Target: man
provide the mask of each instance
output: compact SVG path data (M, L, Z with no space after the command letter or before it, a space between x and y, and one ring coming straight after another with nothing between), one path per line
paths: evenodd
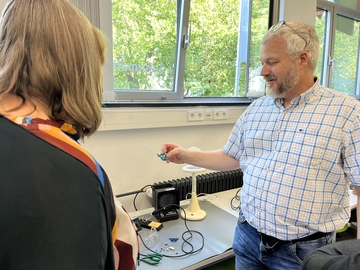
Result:
M346 95L321 86L314 75L319 51L319 42L314 28L300 22L287 22L281 21L267 32L263 38L260 59L263 65L261 73L266 82L266 96L255 100L239 118L223 148L218 150L197 152L186 150L177 144L167 143L162 146L160 153L167 153L167 161L179 164L186 163L214 170L230 170L240 167L243 172L243 186L241 190L241 209L233 243L233 247L236 257L236 269L300 269L303 259L315 249L335 241L335 231L344 227L350 217L350 207L348 190L351 182L360 195L360 168L358 159L360 146L360 107L358 101Z

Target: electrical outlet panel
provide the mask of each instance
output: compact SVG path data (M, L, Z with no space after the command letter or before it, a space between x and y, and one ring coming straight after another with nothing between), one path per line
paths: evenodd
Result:
M188 116L187 118L189 122L196 121L204 121L204 111L202 110L189 110L188 112Z
M212 111L213 115L213 120L226 120L228 117L228 113L227 109L217 109Z

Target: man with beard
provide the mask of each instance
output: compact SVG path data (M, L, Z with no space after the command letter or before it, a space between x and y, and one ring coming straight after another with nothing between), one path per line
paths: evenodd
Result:
M241 116L233 128L227 142L222 149L211 151L195 151L187 150L174 143L165 143L160 150L161 154L166 153L168 162L180 164L185 163L214 170L229 170L240 168L243 173L243 186L241 190L241 208L233 242L233 248L236 258L236 269L300 269L304 258L314 250L335 241L336 230L341 229L349 221L350 209L349 187L351 183L360 195L360 160L356 159L360 156L360 107L359 102L347 95L321 86L314 73L319 53L319 42L314 28L301 22L287 22L281 21L270 29L262 39L260 59L263 65L261 73L266 82L266 95L254 101Z

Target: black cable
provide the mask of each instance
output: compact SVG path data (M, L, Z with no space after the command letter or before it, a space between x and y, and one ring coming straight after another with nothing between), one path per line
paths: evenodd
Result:
M230 202L230 205L233 210L240 210L241 206L241 202L240 198L239 193L241 189L241 187L236 193L234 197L233 196ZM236 206L235 204L234 206L234 201L236 200L239 201Z
M115 195L116 198L122 197L135 194L143 191L141 190L136 190L138 191L133 191L125 193Z
M183 208L179 206L179 207L184 213L184 223L187 230L182 234L182 238L184 241L182 245L182 251L186 254L194 254L201 251L203 249L204 245L204 236L198 231L194 230L190 230L187 225L186 220L186 212ZM192 239L193 235L192 236L192 232L196 233L200 235L202 239L202 244L200 248L196 250L195 251L193 246L188 240ZM191 251L189 252L187 252L184 250L184 246L187 244L191 247ZM186 239L184 237L185 233L186 234L189 233L190 235L191 236Z
M166 206L167 207L173 206L180 209L184 212L184 223L187 230L182 234L182 238L184 241L182 244L182 250L185 254L177 255L167 255L153 250L146 245L140 235L139 236L145 248L154 253L157 253L163 255L163 257L173 258L177 258L195 254L199 252L203 249L204 245L204 236L198 231L189 229L186 222L186 213L184 209L178 205L174 204ZM189 240L191 240L193 236L193 233L199 234L202 240L201 243L201 247L196 250L194 250L194 246L191 244ZM184 250L186 244L190 246L191 247L191 251L185 251L185 248ZM185 234L189 234L188 233L191 235L189 237L185 239Z
M135 211L139 211L138 210L135 203L137 197L139 193L146 192L146 190L143 190L147 187L151 187L154 185L145 185L145 186L141 188L137 193L136 191L136 194L133 199L133 204Z

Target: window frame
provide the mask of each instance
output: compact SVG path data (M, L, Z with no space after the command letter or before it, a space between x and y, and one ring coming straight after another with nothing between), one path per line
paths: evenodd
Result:
M329 1L325 0L317 0L317 7L327 11L325 34L324 49L322 57L322 69L321 84L326 87L330 87L332 80L332 75L331 60L334 56L334 47L335 39L336 23L337 15L345 17L360 22L360 12L351 9ZM356 78L355 95L350 95L357 99L360 99L360 61L359 59L360 55L360 51L357 56L357 74ZM360 48L360 40L357 47Z
M130 106L139 105L147 105L151 106L161 104L162 106L169 105L179 104L183 105L187 104L192 105L229 105L250 104L254 97L184 97L184 71L186 54L186 50L183 45L184 39L188 33L189 27L190 4L191 0L177 0L178 5L182 5L179 12L182 16L178 17L178 26L179 28L177 38L177 57L174 80L174 87L175 91L129 91L123 90L119 91L114 89L113 60L112 50L113 52L112 37L112 4L111 0L97 0L99 4L100 16L100 28L107 36L109 41L107 62L104 67L104 80L103 103L111 106L115 103L119 103ZM251 24L251 0L241 0L240 5L248 4L250 8L248 11L250 15L248 21L250 28ZM248 87L249 75L249 65L246 66L246 87ZM236 73L238 79L239 65L237 62ZM250 37L248 37L247 47L250 46ZM270 0L270 5L269 10L271 11L272 0ZM240 6L240 16L242 16L242 9ZM248 59L250 49L247 49ZM238 46L238 52L242 49ZM252 34L249 30L248 35ZM239 42L240 40L240 32L239 34ZM247 94L248 89L245 90Z
M112 0L93 0L89 3L85 0L71 0L71 2L82 5L87 9L91 6L90 13L94 13L94 9L101 11L94 17L99 17L91 21L105 33L108 39L108 55L107 60L103 69L103 96L104 104L110 104L119 103L125 106L153 106L155 105L164 106L180 104L184 106L203 105L225 105L250 104L254 97L236 97L232 98L210 97L183 97L183 91L170 92L166 91L143 91L137 93L136 91L122 91L121 95L114 89L112 32ZM328 64L330 55L333 55L334 50L333 46L334 38L334 27L337 14L359 21L360 17L359 12L326 0L317 0L316 6L324 9L329 13L330 19L326 30L327 32L324 51L323 57L323 68L322 85L329 87L331 80L330 68ZM269 0L269 26L278 21L279 13L280 0ZM180 41L177 45L177 54L180 56L176 64L178 68L185 64L186 49L182 48ZM358 55L357 66L356 90L354 97L360 99L360 61ZM188 18L180 22L181 27L180 31L182 38L188 33ZM176 0L182 4L182 11L189 15L190 10L190 0ZM249 81L249 65L246 66L246 86L248 89ZM178 75L175 80L183 89L184 82ZM244 40L239 32L239 45L241 39ZM248 0L242 0L241 5L245 4ZM252 20L248 18L249 28ZM239 78L239 71L237 66L237 78ZM248 40L248 55L250 45ZM253 11L249 8L249 15ZM184 69L180 75L183 77ZM240 50L240 46L238 46L238 51ZM249 31L248 35L252 35Z

